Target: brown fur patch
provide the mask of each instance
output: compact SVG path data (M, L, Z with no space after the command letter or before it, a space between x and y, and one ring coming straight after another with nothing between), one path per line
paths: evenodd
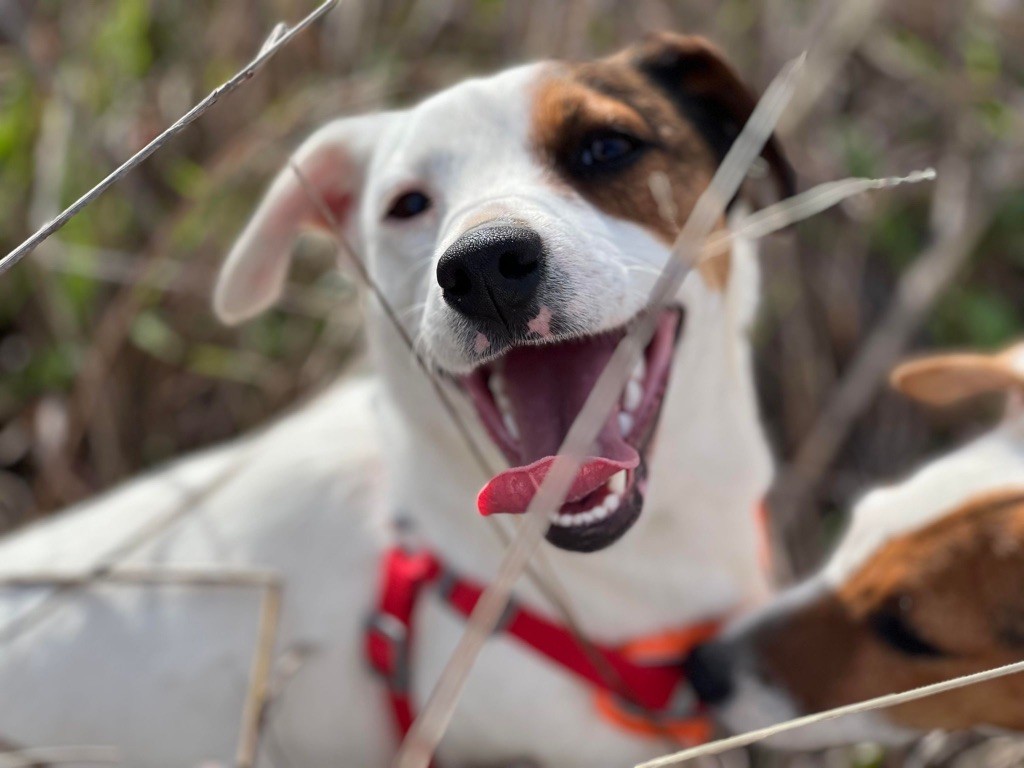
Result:
M553 168L559 184L573 190L608 215L638 223L667 244L672 242L716 171L722 145L746 120L755 100L717 50L701 38L661 35L609 58L593 62L565 65L540 85L534 103L532 140L543 161ZM634 161L613 170L586 170L574 167L570 158L594 133L607 130L628 134L645 145ZM728 253L703 262L700 271L709 286L722 290L728 282L730 266ZM788 177L788 168L773 140L765 154L780 177ZM671 195L670 206L652 191L652 179L660 176Z
M553 78L543 83L536 97L533 120L534 142L548 163L555 168L560 180L598 208L613 216L639 223L664 241L671 242L702 191L710 181L716 166L714 157L693 126L677 113L668 99L651 86L639 72L619 58L565 67L563 77ZM612 173L574 174L567 168L569 154L593 132L604 129L622 131L650 144L651 148L626 168ZM663 215L648 182L653 174L661 174L670 182L677 219L672 220Z
M805 711L819 711L988 669L1024 658L1020 633L1024 620L1024 492L1016 490L976 498L927 528L899 537L881 548L841 589L779 618L759 632L755 641L768 674L790 692ZM982 724L1024 731L1024 675L1008 677L895 707L882 713L895 724L921 729L968 729ZM939 651L936 655L915 655L897 649L880 636L872 620L882 612L895 612L907 630Z

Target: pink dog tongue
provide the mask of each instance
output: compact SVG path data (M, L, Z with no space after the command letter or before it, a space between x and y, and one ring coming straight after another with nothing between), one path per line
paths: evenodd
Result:
M478 495L478 509L482 515L525 512L551 465L566 434L621 338L620 334L593 337L554 345L522 347L511 350L504 359L504 385L520 435L519 441L523 465L503 472L491 479ZM622 439L618 426L616 409L607 418L593 448L594 454L587 458L578 472L566 501L577 501L599 488L618 472L625 469L635 469L639 463L639 453Z

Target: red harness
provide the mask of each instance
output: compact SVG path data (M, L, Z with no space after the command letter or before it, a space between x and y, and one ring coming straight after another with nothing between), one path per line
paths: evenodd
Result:
M597 645L584 648L573 633L547 619L511 603L497 630L509 635L596 689L598 713L620 726L639 733L672 737L684 743L701 743L710 737L710 727L684 677L682 663L693 647L716 633L719 622L708 622L655 638L647 638L614 648ZM396 546L387 551L383 557L376 611L370 616L365 633L365 649L369 663L383 680L399 740L408 733L415 717L411 700L411 644L415 635L413 621L417 601L428 586L436 586L441 600L463 617L469 616L483 592L482 587L451 572L430 552L409 550Z

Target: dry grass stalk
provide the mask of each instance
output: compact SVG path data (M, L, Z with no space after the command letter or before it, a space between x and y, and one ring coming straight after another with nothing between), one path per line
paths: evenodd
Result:
M293 27L278 23L256 57L231 78L216 88L178 120L166 129L106 177L28 239L0 260L0 276L65 225L93 201L196 120L223 97L231 93L251 79L264 64L299 34L333 9L340 0L327 0Z
M775 725L722 739L639 764L634 768L666 768L704 757L722 754L731 750L752 745L782 733L791 731L850 715L864 713L894 706L1007 676L1024 672L1024 660L992 669L959 677L899 693L887 695L817 713L796 718Z
M770 136L796 86L804 56L789 64L769 87L683 227L673 247L671 256L650 295L648 308L620 342L573 423L551 467L529 505L520 531L502 562L496 578L486 590L469 619L464 633L441 677L393 763L396 768L426 768L447 727L472 667L506 607L513 587L547 530L549 511L560 506L581 463L583 454L593 442L605 417L620 396L630 370L652 336L659 309L673 296L696 262L701 245L723 213Z
M251 768L255 765L263 726L266 721L264 716L269 699L270 680L274 657L274 652L280 619L282 596L282 587L280 583L267 584L261 603L257 645L254 651L249 679L250 682L245 701L236 758L236 768Z
M112 746L84 745L80 746L45 747L31 748L0 752L0 768L37 768L65 764L73 764L77 766L96 765L116 765L122 762L119 750Z

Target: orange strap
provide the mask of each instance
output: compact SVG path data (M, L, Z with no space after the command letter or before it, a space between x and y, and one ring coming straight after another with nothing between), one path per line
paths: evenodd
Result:
M641 709L607 691L598 691L594 698L596 711L605 721L623 730L645 737L670 737L685 745L696 745L708 741L712 734L712 727L707 717L700 713L695 701L677 702L677 706L658 713ZM631 662L642 666L650 664L656 666L671 662L681 663L697 645L714 637L720 629L720 622L707 622L680 629L636 639L619 648L619 652Z

